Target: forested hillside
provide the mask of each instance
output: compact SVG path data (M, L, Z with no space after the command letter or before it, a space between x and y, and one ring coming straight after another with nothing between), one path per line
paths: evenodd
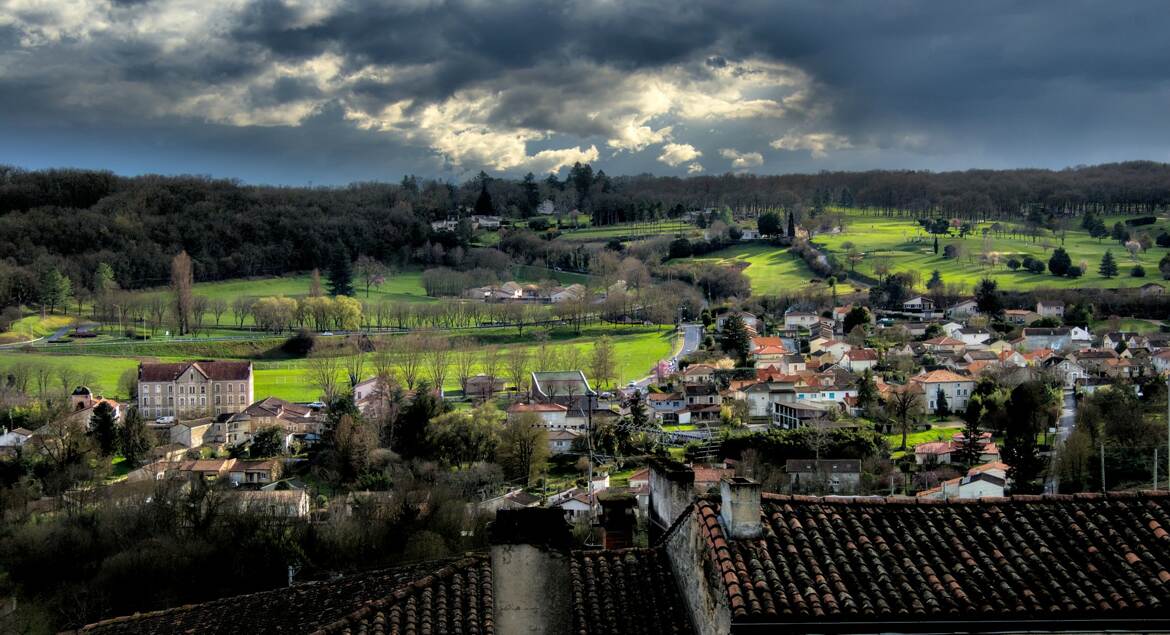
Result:
M723 205L746 211L782 208L799 214L831 205L969 218L1010 217L1040 208L1054 214L1075 214L1089 211L1147 213L1170 205L1170 165L1147 162L1132 162L1055 171L1031 170L945 172L873 171L774 176L731 175L684 178L642 176L612 177L577 164L565 178L496 179L483 174L460 185L406 177L399 184L361 183L337 189L256 186L192 176L120 177L107 172L72 170L29 171L0 166L0 290L9 302L24 300L44 272L53 268L88 287L98 263L109 263L121 287L136 288L165 283L171 257L183 248L192 256L198 281L322 268L337 258L365 255L390 263L433 262L435 252L467 247L470 232L432 232L428 221L476 212L523 218L536 215L542 204L559 218L575 209L590 216L594 225L677 217L688 209ZM515 252L515 239L505 249Z

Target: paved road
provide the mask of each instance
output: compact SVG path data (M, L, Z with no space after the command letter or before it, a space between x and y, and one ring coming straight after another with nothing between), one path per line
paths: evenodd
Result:
M1075 427L1076 413L1076 404L1074 392L1067 388L1064 392L1062 408L1052 443L1054 450L1050 458L1050 466L1056 460L1056 455ZM1049 477L1045 483L1044 489L1045 493L1054 494L1059 492L1059 477L1051 471Z
M683 332L682 344L680 348L672 354L670 360L672 367L677 363L677 359L697 350L702 340L703 328L701 324L696 324L689 323L680 325ZM635 383L638 388L645 388L657 379L653 371L651 374L636 381Z

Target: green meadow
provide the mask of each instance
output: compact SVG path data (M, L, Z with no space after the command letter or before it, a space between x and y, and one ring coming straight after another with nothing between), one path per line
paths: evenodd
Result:
M726 266L742 268L744 274L751 282L753 294L760 295L775 295L806 287L816 276L799 257L794 257L787 248L780 248L760 243L752 243L733 246L701 256L684 259L674 259L671 263L702 262L709 262Z
M120 398L127 398L118 388L119 379L126 370L135 368L140 361L181 361L187 359L218 357L251 358L239 343L212 343L207 344L195 354L175 355L180 351L172 350L169 355L136 355L117 354L99 355L14 351L0 351L0 373L16 365L32 367L46 367L56 373L58 369L69 369L77 382L85 382L95 391ZM613 339L617 360L618 385L645 376L658 360L669 356L675 345L675 333L669 329L659 330L647 327L624 327L618 328L596 327L585 330L581 335L554 334L547 345L562 354L565 347L577 349L581 365L587 369L593 344L600 335L608 335ZM311 378L309 359L298 358L283 360L254 360L256 397L271 396L294 401L311 401L319 396ZM531 336L524 338L500 333L487 338L487 342L500 346L498 375L506 375L508 351L518 346L526 350L531 364L538 348ZM455 356L452 352L449 356L445 388L459 389ZM165 353L165 348L151 348L154 353ZM372 364L367 364L367 375L373 375ZM345 373L339 368L339 377ZM420 376L428 374L422 369Z

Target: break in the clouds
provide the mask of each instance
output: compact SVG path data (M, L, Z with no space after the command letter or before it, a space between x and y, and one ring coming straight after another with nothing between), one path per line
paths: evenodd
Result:
M1136 158L1170 161L1170 37L1170 14L1161 2L981 2L612 2L596 3L447 1L346 2L335 0L0 0L0 162L27 166L82 165L126 172L196 172L278 182L339 182L413 174L459 178L482 169L495 173L558 172L580 160L613 173L777 172L869 168L1047 167Z

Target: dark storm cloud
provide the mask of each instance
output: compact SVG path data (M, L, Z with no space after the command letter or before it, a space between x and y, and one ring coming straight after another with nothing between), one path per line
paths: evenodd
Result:
M762 171L871 167L1055 166L1128 158L1170 159L1170 13L1163 2L713 2L351 2L338 7L305 8L278 0L267 0L224 12L186 40L152 36L149 30L119 31L121 22L171 6L166 0L116 2L111 28L59 34L51 32L77 4L62 0L59 6L0 17L0 120L49 129L78 124L79 134L95 136L103 121L129 132L137 125L155 135L165 120L168 149L189 143L194 152L219 157L233 135L258 149L256 174L278 174L315 151L329 155L396 156L377 164L428 175L442 166L447 129L419 131L414 117L468 89L492 96L472 123L487 129L548 131L561 147L603 147L621 125L673 128L671 142L695 145L708 172L730 169L719 149L763 153ZM745 59L784 65L804 74L801 101L786 101L784 115L680 117L681 108L707 95L691 95L665 112L627 116L614 102L635 99L621 79L659 73L698 82L753 66ZM603 154L597 163L608 171L685 173L687 166L664 167L658 142L642 150ZM376 114L390 104L410 100L400 135L358 127L345 110ZM306 103L316 104L311 119L264 129L251 125L249 109L273 111ZM331 55L346 82L317 82L302 66ZM816 139L771 146L776 138L834 134L843 141L817 159L811 149ZM26 148L0 143L0 161L19 163ZM346 181L344 168L324 166L321 181ZM785 99L785 93L756 94L749 88L742 99ZM122 101L102 90L103 82L129 92ZM70 149L63 142L58 163L69 163ZM243 116L225 118L223 110L240 109ZM281 146L281 135L305 141ZM104 136L117 154L119 142Z

